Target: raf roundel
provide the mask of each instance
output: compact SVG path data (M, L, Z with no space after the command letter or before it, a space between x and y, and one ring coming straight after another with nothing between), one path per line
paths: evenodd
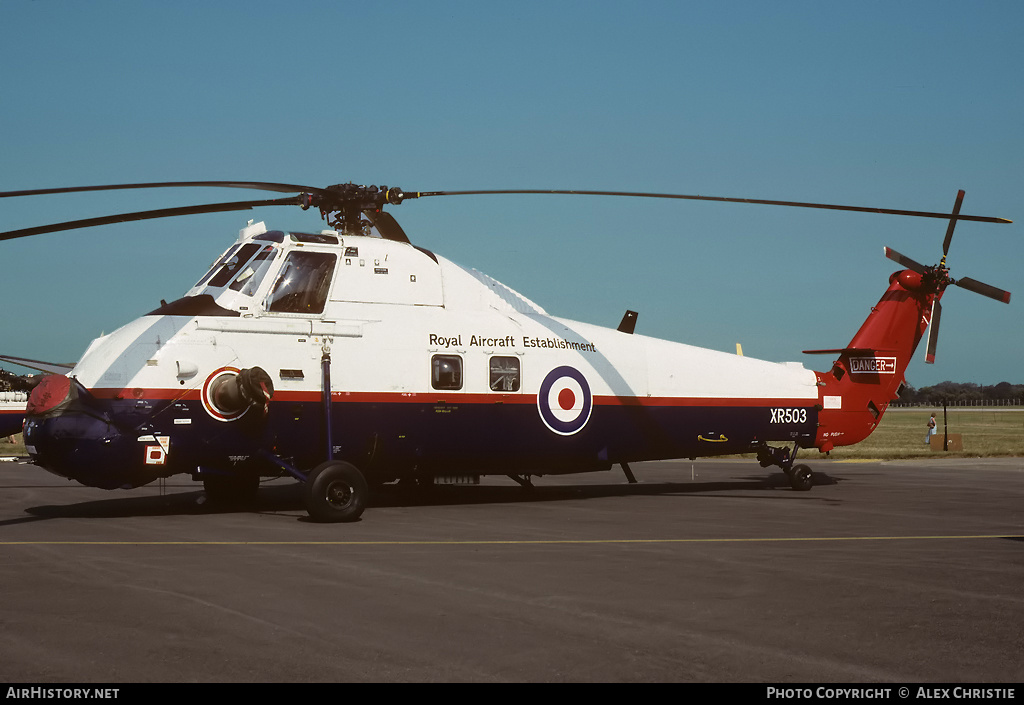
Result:
M588 382L581 372L570 366L562 366L554 369L547 374L540 387L537 400L540 417L547 427L554 432L561 435L573 435L585 427L590 417L592 409L592 395Z

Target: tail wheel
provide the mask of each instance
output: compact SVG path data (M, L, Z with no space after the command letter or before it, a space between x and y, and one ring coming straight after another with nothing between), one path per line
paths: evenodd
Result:
M791 486L794 490L801 491L809 491L813 485L813 477L811 469L806 465L801 464L793 467L787 474L789 478Z
M315 521L327 523L350 522L358 520L364 510L369 490L367 483L361 472L355 466L343 461L328 461L316 467L309 476L306 485L306 504L309 515Z

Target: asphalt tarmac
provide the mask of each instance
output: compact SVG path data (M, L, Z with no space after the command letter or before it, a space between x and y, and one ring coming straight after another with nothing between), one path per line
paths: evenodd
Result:
M505 478L485 478L482 486L384 491L356 524L320 525L307 520L297 484L281 479L263 487L254 511L220 511L203 502L200 486L184 478L130 491L103 491L72 484L28 465L0 462L0 682L48 683L237 682L470 682L1020 683L1024 676L1024 459L869 463L811 461L818 484L809 492L793 492L780 472L761 470L754 461L666 462L633 465L638 484L628 485L620 472L541 478L529 492Z

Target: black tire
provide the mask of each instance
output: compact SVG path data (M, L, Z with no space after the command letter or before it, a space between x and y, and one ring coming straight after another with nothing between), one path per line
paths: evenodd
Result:
M788 474L791 486L795 491L809 491L813 485L813 475L811 469L806 465L795 465Z
M255 502L261 478L255 472L235 475L206 475L203 479L204 491L208 500L218 506L243 506Z
M358 520L363 512L369 491L366 481L362 474L355 466L343 461L328 461L316 467L309 475L305 489L307 511L314 521L326 523L351 522Z

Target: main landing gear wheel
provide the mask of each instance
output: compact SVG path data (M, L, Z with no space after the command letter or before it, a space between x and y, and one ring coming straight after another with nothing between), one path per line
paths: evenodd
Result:
M350 522L358 520L364 510L369 489L366 480L356 467L344 461L327 461L316 467L309 475L305 488L305 497L308 513L314 521L327 523Z
M795 465L787 474L792 488L798 491L809 491L813 485L813 477L811 469L806 465Z

